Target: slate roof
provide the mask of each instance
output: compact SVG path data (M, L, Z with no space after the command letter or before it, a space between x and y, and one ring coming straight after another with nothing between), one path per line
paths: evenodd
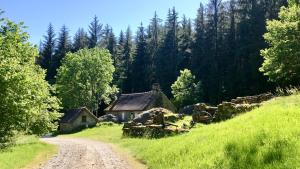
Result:
M106 109L106 111L142 111L146 109L148 105L152 103L155 99L155 97L156 95L151 91L147 92L141 93L125 94L122 94L111 106Z
M69 123L76 119L80 114L82 111L86 111L87 112L94 118L98 120L98 118L93 114L85 107L80 107L82 108L71 109L66 112L62 118L60 122L63 123Z

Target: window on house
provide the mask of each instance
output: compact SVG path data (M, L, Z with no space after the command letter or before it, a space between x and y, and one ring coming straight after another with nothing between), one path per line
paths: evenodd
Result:
M86 116L82 116L82 123L86 123L87 121L87 117Z

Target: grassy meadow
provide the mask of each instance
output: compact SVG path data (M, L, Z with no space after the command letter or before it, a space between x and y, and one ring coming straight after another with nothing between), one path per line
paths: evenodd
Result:
M40 142L38 138L34 136L21 136L18 140L15 146L9 148L5 150L1 150L0 153L0 169L29 169L35 167L46 160L50 158L54 154L58 151L57 150L56 146Z
M291 95L293 96L280 97L264 103L261 107L230 120L215 124L198 126L190 131L189 133L177 136L159 139L147 139L123 138L121 128L123 127L118 125L110 126L102 126L69 135L67 137L79 137L92 139L112 143L129 152L152 169L234 169L295 169L300 168L300 95Z

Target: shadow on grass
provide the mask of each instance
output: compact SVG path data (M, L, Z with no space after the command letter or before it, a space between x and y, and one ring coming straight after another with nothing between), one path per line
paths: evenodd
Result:
M50 137L55 137L59 135L65 135L74 134L82 131L88 129L95 127L96 126L91 126L87 127L84 126L80 127L79 127L71 131L67 132L56 131L52 133L50 133L52 134L48 136ZM46 137L48 137L47 135Z
M93 125L88 127L84 126L80 126L76 128L71 131L67 132L62 132L58 130L50 134L49 137L55 137L59 135L66 135L78 133L87 129L89 129L102 126L110 126L119 125L118 123L108 122L102 122L100 123L95 124L97 125Z
M279 136L274 138L263 133L260 133L254 137L249 139L238 142L231 142L226 145L224 151L225 155L225 159L220 163L225 163L228 168L233 169L248 169L252 168L259 169L270 168L275 169L284 169L289 168L285 162L296 154L296 150L294 149L294 145L291 141L286 139Z

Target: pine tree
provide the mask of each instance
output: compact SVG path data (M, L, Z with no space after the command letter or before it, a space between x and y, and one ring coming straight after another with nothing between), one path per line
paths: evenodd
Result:
M119 57L117 56L116 49L117 41L112 29L112 27L107 24L103 30L103 36L100 42L99 41L99 46L102 48L108 49L112 57L114 66L116 67L118 66L118 62L117 64Z
M112 57L115 53L116 43L116 38L113 32L113 29L108 25L106 25L103 31L103 38L101 39L100 46L103 48L105 48L109 50L112 55Z
M236 95L242 96L245 95L251 95L256 94L269 89L271 85L267 83L267 79L260 73L258 69L263 61L260 55L259 50L267 46L266 45L263 39L263 34L266 30L265 19L266 21L266 11L264 5L261 1L247 0L238 0L237 3L238 8L240 9L238 13L241 19L237 26L237 58L237 73L236 78L238 81L239 86L238 86Z
M107 41L109 41L109 37L112 29L107 23L102 31L103 37L102 36L100 43L99 41L99 46L103 48L107 48L109 42Z
M181 25L179 32L178 55L178 71L180 70L187 69L185 68L190 69L191 61L191 54L192 36L192 29L191 20L186 18L186 16L184 15L182 20Z
M122 91L124 89L123 85L124 81L126 78L125 59L124 61L124 57L125 58L124 54L125 40L125 36L123 32L122 30L119 35L118 43L117 44L116 48L116 52L115 56L116 60L114 64L115 64L115 69L116 69L114 74L113 83L113 84L117 85Z
M219 41L220 31L219 22L221 17L220 14L220 9L222 5L221 0L210 0L208 4L205 17L206 17L205 34L204 42L205 40L204 48L205 50L203 54L204 58L203 59L203 65L206 65L201 69L203 70L201 73L202 78L200 79L203 83L204 95L204 101L216 104L219 100L220 86L219 62L222 52L218 48L223 44Z
M133 50L132 33L130 27L128 27L126 31L124 47L124 55L122 61L123 59L123 66L126 73L125 74L126 76L124 80L123 88L123 92L128 93L128 92L132 92L132 68L133 54Z
M205 21L204 14L204 7L202 3L200 3L200 6L197 13L197 17L195 21L195 30L194 41L192 45L192 48L191 69L194 73L197 79L202 79L203 81L203 74L204 70L207 65L206 64L204 52L205 36L205 28L204 19Z
M135 58L133 62L133 68L132 75L133 79L137 79L136 80L132 85L132 88L134 92L143 92L149 90L151 85L150 86L149 73L149 67L151 66L151 62L148 53L147 55L146 41L146 37L144 28L142 24L142 22L137 33L136 45L137 45L135 52Z
M71 51L72 48L70 39L69 35L69 31L65 25L63 25L61 29L59 34L57 46L54 57L52 64L51 71L51 79L55 79L54 78L57 72L57 69L60 67L62 59L64 58L69 51Z
M88 36L86 32L85 32L83 28L79 28L74 37L74 41L72 51L75 52L81 49L87 48L88 46Z
M177 64L178 58L177 60L178 54L178 25L177 18L178 20L178 15L175 9L175 8L171 9L173 10L169 9L166 25L166 34L159 50L159 57L156 62L157 72L158 79L162 89L169 96L171 96L171 87L170 89L171 84L175 81L177 76L179 72L177 70L178 62Z
M161 20L158 16L156 12L155 11L154 16L151 20L150 24L147 31L148 31L147 36L147 49L151 64L149 68L149 73L150 71L149 77L149 81L151 84L156 83L158 82L156 72L156 67L155 62L156 62L158 58L158 54L159 46L161 42L162 36L162 29Z
M236 27L237 23L236 12L236 4L235 0L230 0L228 8L228 29L225 37L224 50L225 50L223 64L223 81L224 89L222 94L223 96L222 100L223 99L228 100L232 98L236 97L235 91L237 91L235 89L238 84L235 77L237 72L236 71L236 62L237 64L236 58L237 60L236 51Z
M103 26L99 21L97 16L95 16L89 26L89 48L93 48L97 46L97 45L100 41L102 34L102 26Z
M116 48L116 41L117 41L112 29L111 30L109 36L108 44L107 48L113 56L114 54L115 56Z
M51 23L50 23L48 27L47 34L48 35L44 36L44 40L40 46L41 47L40 54L39 65L40 63L41 67L47 70L46 75L46 79L47 81L51 80L52 77L53 79L53 75L51 75L51 63L52 65L55 49L55 34L54 29Z

